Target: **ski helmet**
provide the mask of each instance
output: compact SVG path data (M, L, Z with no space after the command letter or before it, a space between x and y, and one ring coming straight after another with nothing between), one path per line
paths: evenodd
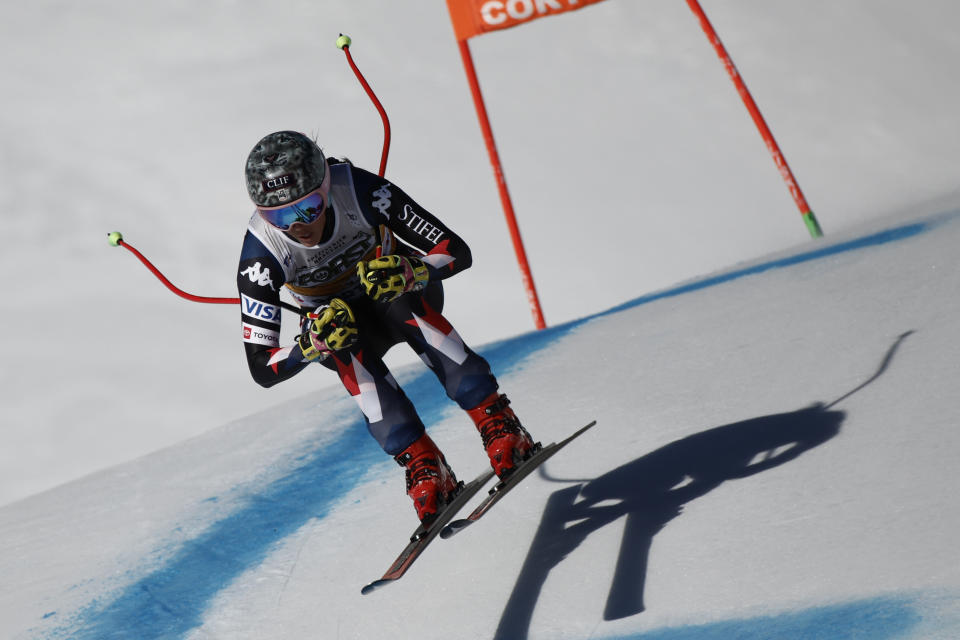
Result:
M321 186L327 170L325 157L316 143L301 133L290 131L281 131L267 135L256 144L248 156L245 171L247 189L250 197L257 206L272 207L301 198Z

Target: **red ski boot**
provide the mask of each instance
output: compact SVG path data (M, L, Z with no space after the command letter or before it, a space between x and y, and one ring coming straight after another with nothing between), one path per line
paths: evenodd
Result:
M494 393L478 406L466 411L476 424L494 471L502 480L515 468L518 463L532 455L535 444L509 405L510 401L505 395Z
M407 494L412 499L420 521L427 526L447 501L452 497L458 486L456 478L437 446L425 432L420 438L395 457L399 465L405 468Z

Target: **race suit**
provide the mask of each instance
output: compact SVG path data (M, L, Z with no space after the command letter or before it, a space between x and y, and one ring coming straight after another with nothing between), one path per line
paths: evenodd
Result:
M322 364L338 373L340 380L362 409L369 431L388 454L395 456L424 434L424 426L412 405L381 359L390 347L404 340L440 379L448 396L464 409L472 408L497 391L498 385L486 361L467 346L442 314L443 302L442 280L471 266L470 248L451 230L389 181L344 161L330 164L331 182L324 233L317 247L306 247L264 221L256 211L250 219L241 252L237 281L241 301L242 335L249 369L255 381L266 388L291 377L308 366L298 343L286 346L279 345L281 320L280 291L284 286L303 309L311 311L337 297L349 303L358 323L358 343L322 359ZM420 293L408 293L389 303L375 302L365 294L356 273L357 261L375 258L378 244L382 244L382 254L416 255L422 259L429 272L428 286Z

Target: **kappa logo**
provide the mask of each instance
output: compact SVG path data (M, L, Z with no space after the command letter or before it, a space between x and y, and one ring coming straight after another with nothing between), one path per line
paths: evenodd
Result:
M239 275L248 277L252 283L254 283L260 286L268 286L271 290L276 291L276 290L272 282L269 268L262 268L260 262L256 262L255 264L240 272Z
M388 210L391 204L392 193L387 185L384 185L372 193L377 199L373 200L371 204L374 208L378 209L383 216L389 217Z

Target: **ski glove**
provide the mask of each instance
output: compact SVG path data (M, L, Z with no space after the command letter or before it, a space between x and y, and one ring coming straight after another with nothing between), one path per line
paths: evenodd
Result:
M426 287L429 277L427 266L419 258L396 255L388 255L366 262L362 261L357 264L357 272L361 282L367 294L377 302L391 302L405 293L421 291Z
M338 298L333 298L329 305L320 307L313 312L307 313L308 327L297 339L305 360L312 361L324 358L333 352L348 348L354 345L358 339L358 330L354 315L347 303Z

